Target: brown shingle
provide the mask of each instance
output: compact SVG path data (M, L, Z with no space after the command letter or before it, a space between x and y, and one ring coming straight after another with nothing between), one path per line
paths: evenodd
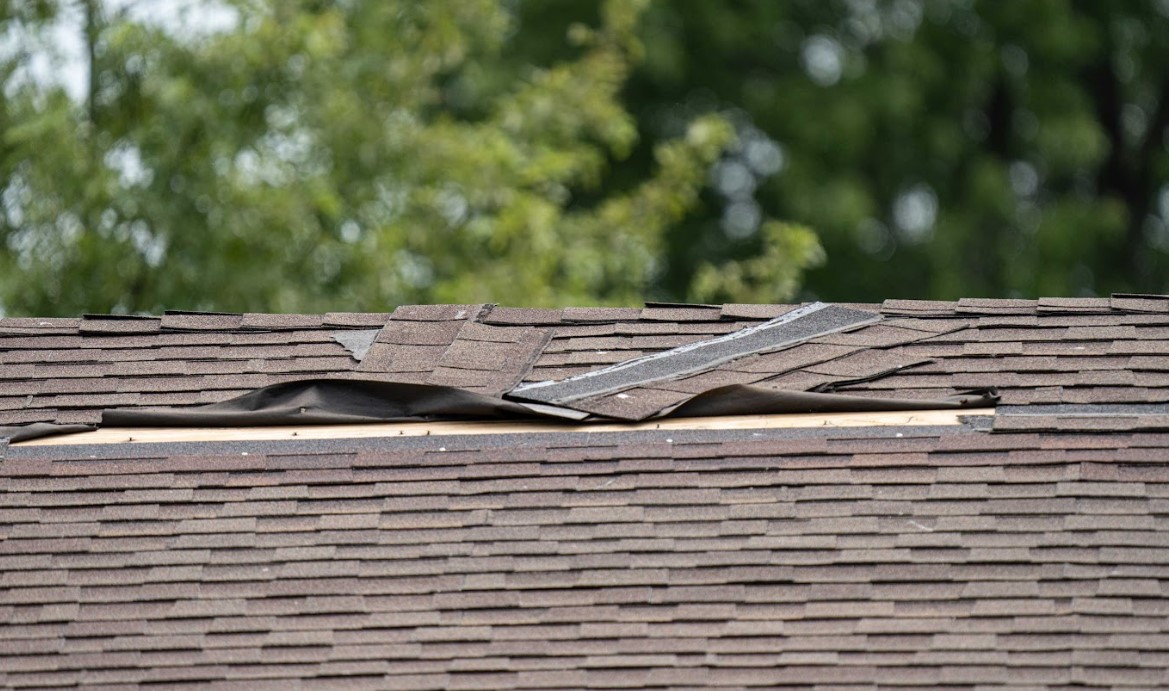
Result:
M785 305L781 304L773 305L745 304L724 304L720 311L721 318L732 320L742 319L755 320L766 320L781 316L799 307L798 304Z
M412 372L427 373L433 371L446 350L446 346L419 346L397 345L375 342L356 370L362 372L396 372L408 373Z
M848 332L832 334L814 339L814 343L820 344L837 345L871 348L892 346L928 338L932 335L915 329L898 328L879 323Z
M722 315L721 307L715 306L686 305L680 306L656 305L645 307L640 314L641 319L647 321L686 322L720 321Z
M904 686L1082 683L1158 686L1165 678L1163 547L1169 496L1169 432L1128 432L1142 416L1118 411L1096 415L998 415L994 431L948 428L593 434L339 441L241 454L238 447L0 449L0 684L190 681L243 686L327 681L365 686L468 687L823 683ZM932 358L933 364L871 382L864 391L899 396L938 395L964 383L997 383L1012 404L1165 401L1163 325L1138 320L1160 313L1107 311L1097 302L1039 301L1036 306L965 301L960 307L989 314L958 333L953 303L924 305L882 325L843 335L854 344L802 346L730 364L754 378L808 366L776 380L787 387ZM348 364L325 328L245 333L230 325L224 331L0 337L1 420L91 415L102 406L213 401L253 385ZM369 353L379 366L349 376L434 378L465 387L496 387L527 368L514 363L543 349L544 330L480 324L446 309L417 308L423 319L401 333L443 333L434 345L382 342ZM613 361L743 326L723 321L557 325L558 343L543 360ZM692 308L708 319L761 319L770 308ZM732 375L716 370L674 388L718 385ZM642 389L636 396L686 397L687 393ZM1052 431L1006 430L1039 422ZM886 329L912 345L891 345ZM594 404L622 407L610 396Z
M640 317L642 311L640 308L624 307L593 308L567 307L562 311L562 320L569 322L582 322L586 323L597 322L612 322L637 321Z
M477 318L487 306L480 304L460 304L458 305L403 305L396 308L391 315L391 320L416 321L452 321L472 320Z
M1147 312L1162 313L1169 312L1169 296L1115 293L1111 296L1110 303L1112 309L1116 310L1136 312Z
M206 330L213 331L238 329L243 323L243 314L191 312L175 311L167 311L161 319L161 326L162 330L199 331Z
M400 345L433 346L447 346L453 342L463 326L465 322L455 321L400 321L394 320L385 325L376 338L376 342Z
M118 315L84 315L78 328L81 334L144 334L155 333L160 329L161 319L156 317L134 317Z
M331 312L324 315L321 323L326 326L344 327L349 328L380 327L385 325L391 317L391 313L341 313Z
M953 316L956 312L957 304L953 302L941 301L918 300L886 299L881 306L881 313L888 315L923 316Z
M494 306L480 321L486 324L503 325L534 325L557 324L563 320L563 310L553 309L518 308Z
M962 298L958 302L956 311L960 314L1034 314L1038 305L1037 300L1013 299L996 299Z

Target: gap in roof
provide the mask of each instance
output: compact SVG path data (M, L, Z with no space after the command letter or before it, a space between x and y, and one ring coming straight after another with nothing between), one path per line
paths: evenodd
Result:
M11 446L56 446L167 443L252 441L299 441L340 439L558 433L587 435L661 431L804 429L876 427L904 427L963 426L970 417L994 415L992 408L946 410L924 410L897 412L752 415L661 419L639 422L602 422L579 424L550 421L464 421L420 422L341 425L271 426L230 428L103 428L90 431L15 442Z

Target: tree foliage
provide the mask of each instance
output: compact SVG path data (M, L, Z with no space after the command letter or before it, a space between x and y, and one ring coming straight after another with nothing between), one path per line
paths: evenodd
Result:
M817 230L830 261L807 276L806 294L841 300L919 297L1080 295L1116 291L1169 292L1169 2L1162 0L1033 0L998 2L951 0L738 0L730 2L660 2L651 7L641 31L647 57L630 78L627 102L648 144L677 132L685 119L704 112L731 110L741 149L716 167L706 215L691 217L671 229L669 270L661 286L668 295L693 290L695 270L709 259L764 256L761 217L771 216L805 224ZM588 2L545 0L524 5L532 26L575 21L589 14ZM559 49L535 32L520 35L530 53L547 59ZM627 174L637 175L649 165L648 148L633 152Z
M40 313L189 307L274 310L377 309L404 302L491 300L517 304L632 303L644 298L770 301L802 296L852 301L899 297L1079 295L1125 291L1169 292L1169 0L971 2L967 0L740 0L729 2L615 0L228 0L240 20L229 30L206 34L141 21L99 0L29 0L0 5L8 50L0 52L0 205L0 309ZM80 99L22 72L28 55L52 51L51 28L66 5L87 21L90 91Z
M652 291L664 275L665 234L699 207L709 171L736 144L732 126L712 110L639 150L649 163L613 182L613 172L638 144L638 128L620 96L643 46L637 36L644 0L603 0L589 22L559 29L553 61L504 58L517 33L517 16L503 0L373 0L348 2L233 0L236 21L227 30L203 33L147 22L97 0L81 1L90 79L85 98L70 98L60 85L22 73L32 56L52 52L51 33L65 18L65 0L3 4L8 50L0 65L5 90L0 119L0 308L11 313L74 314L84 310L155 311L165 308L298 311L382 309L407 302L495 301L514 304L633 303ZM773 226L768 270L727 260L728 281L709 267L694 286L699 293L790 297L803 270L821 257L813 234L797 225Z

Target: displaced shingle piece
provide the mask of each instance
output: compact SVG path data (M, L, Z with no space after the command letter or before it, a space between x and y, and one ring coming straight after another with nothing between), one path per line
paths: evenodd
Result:
M766 305L752 304L739 304L729 303L722 306L720 312L721 318L731 320L740 319L763 320L775 318L799 307L801 305L770 304Z
M666 301L657 301L649 300L644 303L644 308L719 308L720 305L705 303L674 302Z
M519 349L508 343L484 342L480 341L458 340L451 344L445 351L437 364L446 367L475 370L500 371L508 366L509 361L522 355Z
M1106 313L1110 311L1111 307L1109 298L1098 298L1094 297L1074 298L1047 297L1038 299L1037 312L1042 313L1065 314L1088 313Z
M241 327L243 319L243 314L207 312L194 312L167 310L161 319L161 328L165 330L197 331L204 330L233 330Z
M958 303L946 301L918 300L886 299L881 306L881 313L886 315L907 316L939 316L944 317L955 316Z
M761 373L754 373L717 369L712 371L679 379L656 382L648 388L693 394L697 394L724 386L735 384L751 384L762 380L768 376Z
M586 373L595 367L587 366L567 367L532 367L524 377L524 382L548 381L568 378L574 376Z
M1107 346L1106 352L1114 354L1149 355L1169 355L1169 340L1152 339L1154 340L1118 340L1111 343L1098 343L1097 347Z
M626 362L644 355L643 351L617 349L619 350L595 350L575 351L564 353L546 353L540 356L537 364L542 367L556 367L566 365L596 365Z
M551 339L551 330L535 328L497 327L467 322L461 329L457 339L441 360L444 365L466 369L462 366L458 351L452 352L457 345L462 349L498 348L506 357L499 367L494 368L495 376L490 384L480 385L480 392L499 397L521 383ZM474 355L473 359L477 364L481 359Z
M563 310L557 309L519 308L495 306L483 317L479 319L482 323L500 325L534 325L559 324L563 319Z
M663 306L648 306L640 312L640 319L648 321L687 322L718 321L722 318L721 306L699 306L695 305L677 306Z
M608 322L637 321L640 317L642 308L610 307L598 307L594 308L576 307L566 307L562 313L562 319L567 322L580 322L584 323L597 322L603 323Z
M83 316L79 326L80 333L85 334L149 334L160 330L161 319L157 317L129 316L125 315L87 315Z
M499 327L473 322L466 322L461 325L456 337L463 340L508 343L517 343L523 340L533 330L523 327Z
M437 345L447 346L453 342L465 322L459 321L401 321L395 320L386 324L376 338L376 342L403 345Z
M675 405L691 397L689 393L646 388L633 388L622 392L574 402L572 408L617 419L632 420L643 419L662 409Z
M405 305L397 307L391 315L391 320L416 321L460 321L477 319L488 306L483 304L462 304L458 305Z
M829 345L817 343L805 343L771 353L740 358L726 364L720 369L772 375L835 359L858 351L856 347L840 345Z
M724 363L752 354L781 348L825 334L880 320L879 315L818 303L787 313L781 317L722 336L636 359L560 382L523 385L510 394L518 398L556 404L587 398L593 398L652 382L678 378L713 369Z
M284 330L311 329L323 326L323 319L321 315L296 314L266 314L248 313L243 315L242 324L242 329L263 330Z
M438 366L425 378L425 383L441 386L447 386L466 389L477 389L494 386L500 377L496 372L489 370L474 370L462 368L452 368L444 366Z
M374 342L356 370L362 372L429 372L438 366L438 361L446 351L447 346L423 346L401 345Z
M961 342L969 342L972 336L983 342L1059 342L1071 340L1067 328L1044 328L989 328L978 330L970 330L942 336L938 340L953 340Z
M1068 329L1067 336L1068 340L1107 340L1114 341L1130 339L1137 340L1138 336L1135 326L1127 325L1123 326L1117 325L1100 325L1096 326L1073 326Z
M23 335L77 334L82 319L74 318L33 318L11 317L0 317L0 336L7 335Z
M845 308L880 314L880 306L872 303L854 302L834 302L833 304Z
M1169 312L1169 296L1162 295L1113 293L1110 299L1111 308L1119 311L1164 313Z
M880 350L873 349L861 351L839 358L806 366L804 370L813 373L852 378L865 377L888 371L901 369L929 362L918 359L909 358L895 350Z
M484 336L482 329L494 329L498 331L521 331L517 341L489 341L464 338L463 333L445 352L439 362L442 367L455 369L492 372L493 376L490 383L479 383L480 389L486 387L489 391L480 391L496 396L501 395L519 384L550 338L548 331L532 328L519 329L467 324L468 327L476 326L481 328L468 328L468 335ZM517 334L508 334L509 339Z
M885 325L937 334L949 333L968 328L971 324L971 319L919 318L894 318L883 321Z
M900 328L879 323L865 326L845 332L834 333L816 338L812 341L817 344L849 346L854 347L886 347L913 342L929 338L937 338L934 334L914 329Z
M958 301L956 312L962 314L994 315L1011 314L1026 315L1035 314L1039 303L1035 300L1019 299L997 299L963 298Z
M391 313L343 313L331 312L324 315L322 322L324 326L349 327L353 328L366 327L382 327L390 320Z
M53 330L71 328L75 329L81 324L81 319L66 317L1 317L0 322L0 327L9 327L27 329L46 329Z
M1169 431L1169 415L1111 415L1099 416L1077 415L1068 416L1052 415L995 415L993 430L999 432L1032 431L1103 432Z
M362 361L381 332L377 330L341 330L333 332L333 339L347 349L355 360Z

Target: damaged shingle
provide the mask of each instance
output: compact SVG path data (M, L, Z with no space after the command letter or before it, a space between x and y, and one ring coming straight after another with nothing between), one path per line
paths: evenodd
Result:
M727 335L705 340L624 362L608 368L558 382L544 382L520 386L510 393L516 398L560 405L579 399L595 398L647 383L695 374L747 355L774 350L819 336L880 321L881 315L816 303L787 313L767 322L739 330Z
M370 348L381 332L376 329L371 330L344 330L332 332L332 338L348 350L356 361L360 362L364 359Z

